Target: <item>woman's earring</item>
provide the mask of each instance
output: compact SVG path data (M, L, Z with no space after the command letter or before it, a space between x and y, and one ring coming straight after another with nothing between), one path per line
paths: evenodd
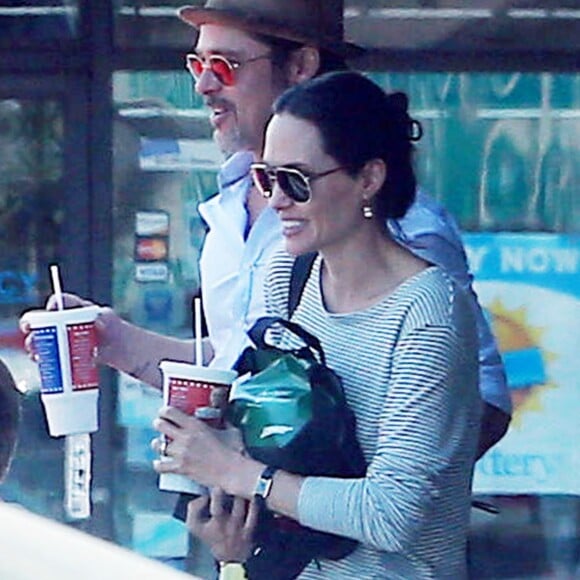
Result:
M372 219L374 215L373 209L370 201L366 199L365 198L363 202L362 209L363 217L366 219Z

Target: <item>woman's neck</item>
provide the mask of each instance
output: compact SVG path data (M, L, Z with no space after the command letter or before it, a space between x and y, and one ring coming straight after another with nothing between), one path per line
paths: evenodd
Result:
M427 267L428 263L412 254L412 253L395 242L384 232L377 229L362 237L366 238L335 248L320 252L323 260L321 278L322 292L326 309L331 312L344 313L359 311L378 303L388 296L404 281Z

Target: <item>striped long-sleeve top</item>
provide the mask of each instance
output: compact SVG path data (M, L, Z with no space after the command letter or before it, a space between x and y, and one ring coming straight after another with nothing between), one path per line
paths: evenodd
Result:
M299 520L303 525L357 539L362 543L351 555L337 562L323 560L309 565L301 575L301 579L458 579L466 577L465 554L473 465L479 430L481 404L478 388L478 343L476 325L468 298L440 268L430 267L402 283L394 292L369 308L348 314L330 313L325 309L320 287L321 258L318 256L292 319L319 338L325 352L327 365L335 370L342 379L347 400L357 418L357 434L368 464L367 476L361 479L307 477L301 488L298 504ZM292 257L281 250L272 260L266 284L266 302L270 313L287 318L287 303ZM281 337L281 346L288 346L293 339L286 335Z

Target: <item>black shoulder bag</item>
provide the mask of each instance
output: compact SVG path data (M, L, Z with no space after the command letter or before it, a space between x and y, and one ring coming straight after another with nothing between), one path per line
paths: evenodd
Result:
M301 475L324 476L351 478L363 477L366 471L366 464L356 436L354 415L347 404L340 379L325 363L324 353L318 339L297 324L277 317L265 317L258 320L249 333L255 347L249 347L242 353L235 367L240 377L249 374L245 388L242 382L241 394L235 387L228 411L228 420L240 429L244 438L245 448L252 457L268 465ZM289 580L297 577L310 561L321 559L338 560L350 554L358 544L356 540L307 528L290 519L279 516L264 508L261 512L256 532L254 554L244 563L249 580ZM299 337L305 346L290 350L281 349L268 344L264 338L269 328L278 324ZM284 422L276 418L281 402L285 403ZM282 423L285 431L277 437L263 436L275 431Z

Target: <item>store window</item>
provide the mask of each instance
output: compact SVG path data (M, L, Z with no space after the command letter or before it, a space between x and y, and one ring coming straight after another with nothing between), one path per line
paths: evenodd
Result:
M386 90L403 90L409 94L412 112L424 124L425 138L418 144L416 161L421 188L435 196L459 221L478 297L489 319L504 361L514 412L508 435L476 464L473 488L476 495L500 509L497 516L473 509L470 551L474 579L549 577L572 579L579 574L580 520L580 482L577 445L580 435L577 354L580 349L576 320L580 319L580 120L580 76L576 74L528 74L515 72L496 74L451 73L431 74L372 74Z
M429 58L436 59L441 54L448 58L454 55L464 59L467 52L491 56L515 54L522 57L522 51L559 51L572 55L580 49L580 10L575 0L560 0L547 3L540 0L519 1L515 0L478 0L467 3L462 0L448 0L444 2L436 0L344 0L345 30L348 39L368 47L405 54L429 52ZM184 47L191 42L191 29L176 18L177 9L184 4L204 6L205 0L140 0L122 0L116 4L116 39L120 46L151 46ZM400 66L394 60L392 66Z
M118 45L125 48L156 46L161 46L169 48L184 48L191 44L192 38L192 29L177 18L177 9L185 4L193 4L197 2L183 2L179 0L166 0L160 1L150 0L142 1L137 3L132 0L123 0L117 4L115 12L115 39Z
M375 50L361 67L386 89L408 92L412 111L426 129L416 157L420 184L455 216L462 231L477 290L503 351L515 410L511 433L476 465L475 494L500 508L499 516L473 511L471 559L478 579L552 577L573 578L579 574L580 512L577 442L580 438L578 376L580 279L580 166L580 79L577 56L580 45L580 12L577 0L480 0L468 3L457 0L345 0L346 37ZM0 276L0 356L7 359L17 378L34 389L38 371L23 352L15 324L22 309L39 306L50 291L47 269L62 243L62 228L69 227L68 243L81 240L82 252L70 245L63 256L90 256L78 265L91 279L76 285L109 296L115 309L129 320L150 329L180 337L191 335L191 300L199 288L198 256L205 232L196 205L213 194L221 157L213 143L206 111L182 65L181 54L190 48L195 31L175 17L181 4L204 4L204 0L119 0L104 2L0 0L0 65L23 77L33 76L43 62L60 67L50 83L82 70L69 92L72 109L55 100L0 99ZM159 391L112 371L102 385L102 427L115 419L118 429L100 429L94 481L114 470L114 488L92 486L95 514L81 525L94 532L103 511L115 508L111 539L152 558L180 560L189 550L187 531L171 517L176 497L159 491L150 448L151 420L160 405ZM21 445L3 495L54 519L63 519L63 442L48 437L38 396L26 397ZM113 105L112 119L113 175L108 168L109 76L112 67ZM79 133L62 156L62 126L65 111ZM85 213L70 215L71 201L78 199ZM82 38L78 52L58 48ZM113 23L94 17L109 11L114 15ZM73 167L77 182L61 179ZM49 54L42 50L47 44L57 48ZM114 188L109 201L108 177Z
M3 318L7 319L18 315L25 306L35 303L48 290L46 278L40 274L57 255L61 224L66 217L66 211L61 202L62 174L62 112L59 102L51 101L7 99L0 101L0 199L2 226L0 230L0 269L2 273L2 283L0 287L0 306Z
M62 135L63 113L60 102L51 100L4 99L0 101L0 356L9 367L25 396L23 400L23 420L20 433L20 447L26 452L17 454L8 480L5 485L6 499L17 501L32 510L60 519L64 518L63 507L62 442L48 437L45 420L38 393L40 387L37 367L28 357L22 348L22 338L18 329L18 318L23 311L39 305L50 292L48 273L49 265L57 259L61 240L61 226L68 218L62 195L63 183Z
M192 337L192 299L199 291L198 259L205 230L197 209L198 204L216 192L216 174L222 157L213 142L207 112L200 98L194 95L190 76L183 72L120 72L114 74L113 167L114 196L113 217L113 306L123 317L143 327L172 336ZM120 541L148 556L165 559L184 557L187 552L187 532L184 526L171 517L176 495L158 491L157 476L150 467L154 457L148 442L156 435L150 424L162 402L160 392L121 373L117 378L117 422L125 434L125 447L118 450L121 460L118 494L127 501L116 501L116 515L123 531Z
M579 264L580 192L577 161L580 151L580 76L572 74L369 73L385 90L403 90L409 94L412 114L423 123L425 135L417 147L416 160L421 188L436 197L456 218L461 227L476 286L507 361L508 377L515 410L512 432L477 465L474 488L477 495L501 508L498 516L475 512L473 517L472 556L479 578L527 577L555 570L574 571L580 524L575 444L580 436L575 412L565 413L561 409L578 409L579 399L573 369L580 344L574 325L580 306ZM187 73L119 72L114 77L115 110L115 307L132 321L167 334L191 336L190 303L198 288L197 261L204 233L195 206L215 191L215 175L222 158L213 143L203 103L195 96ZM157 480L151 469L151 420L160 404L160 393L123 375L118 377L118 423L127 435L121 451L120 501L117 514L126 533L123 540L133 549L158 558L178 558L187 553L187 533L170 515L175 498L157 489ZM143 240L158 243L169 251L144 266L161 265L166 279L138 279L144 256L135 250ZM139 234L139 227L152 222L162 225L148 237ZM526 537L524 555L514 559L511 546ZM552 465L549 475L530 465ZM531 467L525 478L517 469L528 462Z
M580 150L580 123L578 117L580 102L580 79L579 75L537 74L513 72L496 74L458 73L371 73L386 90L402 90L409 95L411 109L424 128L424 139L418 143L416 159L420 182L423 188L442 202L454 215L463 229L471 231L532 231L576 233L580 230L580 175L577 161Z
M75 38L78 34L79 13L78 0L44 0L40 1L32 0L5 0L0 3L0 29L2 33L0 40L0 46L5 45L43 44Z
M384 49L439 50L448 53L468 51L504 53L525 50L557 50L572 51L580 49L578 3L573 0L559 0L551 2L532 0L525 2L514 0L478 0L467 2L463 0L394 0L345 0L345 22L348 33L366 45Z

